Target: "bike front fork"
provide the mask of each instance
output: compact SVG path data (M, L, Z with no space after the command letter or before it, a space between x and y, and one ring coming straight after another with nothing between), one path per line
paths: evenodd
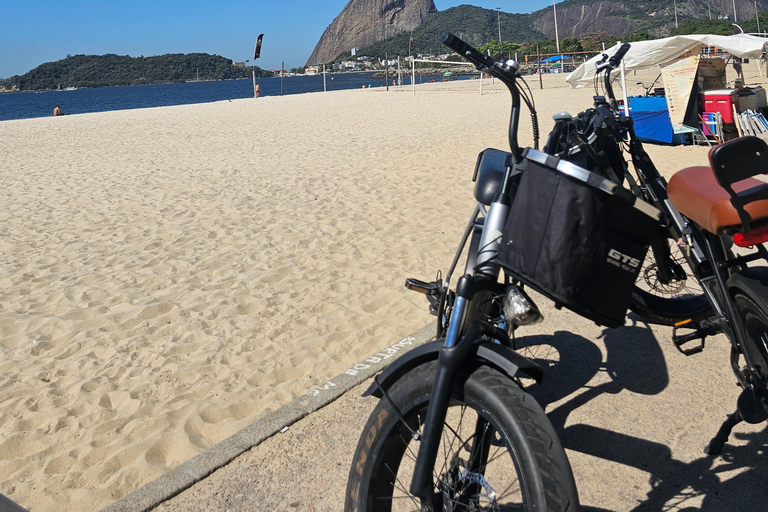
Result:
M456 291L457 297L452 313L446 341L440 351L437 370L431 393L409 493L421 499L423 510L438 510L442 501L440 496L434 494L434 468L449 404L454 381L457 371L471 353L475 341L483 335L488 335L495 338L505 333L490 325L475 320L464 336L460 336L466 308L472 299L477 279L470 276L464 276L459 280ZM470 464L475 470L483 466L487 457L487 434L477 438L471 451ZM477 431L486 432L485 420L478 418Z

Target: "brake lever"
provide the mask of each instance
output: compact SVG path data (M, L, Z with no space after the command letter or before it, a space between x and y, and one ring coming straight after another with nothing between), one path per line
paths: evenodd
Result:
M607 68L612 68L611 63L610 65L609 57L607 53L603 53L602 55L602 59L600 61L596 62L596 69L598 73L602 71Z

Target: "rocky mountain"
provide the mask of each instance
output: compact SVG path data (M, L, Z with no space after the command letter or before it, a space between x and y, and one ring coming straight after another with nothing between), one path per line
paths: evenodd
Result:
M413 46L416 52L444 52L438 41L440 35L445 32L453 32L477 47L498 37L498 25L501 24L502 40L516 43L555 38L555 26L552 6L530 13L521 14L501 12L463 4L437 13L432 0L351 0L340 14L326 30L307 64L331 62L356 47L369 54L382 56L386 50L391 55L406 55L411 31L413 35ZM642 31L653 37L666 37L675 26L675 6L679 23L695 20L722 19L741 22L755 18L755 7L760 11L768 10L768 0L754 0L750 2L727 0L559 0L556 5L558 33L559 38L582 38L586 33L605 32L618 38ZM767 15L760 25L768 28Z
M723 19L734 20L734 3L736 8L735 16L736 22L755 18L755 5L759 11L768 9L768 0L760 0L749 2L725 0L638 0L630 2L611 0L568 0L557 3L558 34L560 38L580 37L589 32L605 31L612 35L619 37L642 29L655 37L665 37L675 25L675 3L676 5L678 22L694 19ZM534 13L533 27L550 39L554 39L555 35L553 8L549 7Z
M326 29L308 60L307 65L330 62L337 58L340 54L350 52L353 47L363 48L371 46L375 43L389 39L401 33L412 31L420 25L432 14L438 12L432 0L351 0Z

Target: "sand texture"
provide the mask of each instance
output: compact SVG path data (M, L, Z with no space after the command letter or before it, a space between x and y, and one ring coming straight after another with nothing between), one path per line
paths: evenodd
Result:
M487 147L505 148L510 99L506 88L486 80L479 95L479 81L422 85L414 96L410 88L358 90L4 122L0 123L0 480L0 492L30 510L98 510L432 320L424 299L402 287L406 276L432 279L438 269L446 270L473 205L471 177L477 153ZM551 125L550 115L566 109L574 113L590 106L592 91L567 89L561 76L548 76L541 91L537 79L530 80L542 123L542 142ZM648 147L664 171L706 162L706 147ZM530 144L531 123L523 114L521 144Z

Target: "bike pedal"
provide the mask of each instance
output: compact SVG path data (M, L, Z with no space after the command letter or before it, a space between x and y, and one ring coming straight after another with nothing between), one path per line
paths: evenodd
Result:
M405 284L406 288L427 295L440 295L442 288L442 280L435 281L427 283L413 278L407 278Z
M705 337L715 334L714 328L710 326L703 326L693 323L691 319L686 321L675 324L673 328L672 341L676 348L683 354L688 356L702 352L705 347ZM679 329L691 329L694 331L687 334L679 335L677 333ZM684 347L684 345L695 340L700 340L700 344L690 347Z

